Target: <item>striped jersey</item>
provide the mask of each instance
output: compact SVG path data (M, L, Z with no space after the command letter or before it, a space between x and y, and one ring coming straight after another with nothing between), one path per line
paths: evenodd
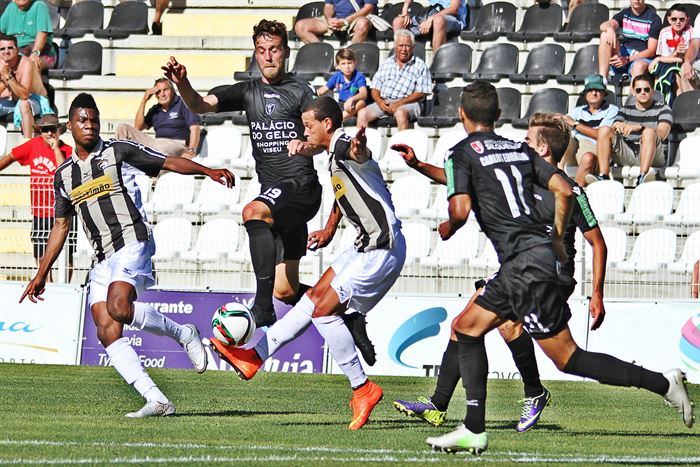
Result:
M664 103L654 101L649 108L640 110L636 105L636 101L632 98L631 102L623 106L619 111L615 119L616 122L623 122L631 124L639 124L647 128L657 129L659 123L665 122L672 126L673 122L672 109ZM640 143L642 131L629 133L631 134L625 138L627 142L637 145Z
M631 48L639 52L647 49L649 39L658 39L662 24L661 20L653 9L647 6L644 11L640 15L636 15L631 8L624 8L612 17L619 25L623 36L621 41L626 47Z
M110 256L127 244L137 241L149 241L150 229L135 178L139 173L145 173L150 176L156 176L162 168L166 156L156 151L130 141L112 140L104 141L100 140L91 154L84 161L78 158L77 151L58 168L54 180L55 202L55 217L70 217L77 214L81 220L87 237L95 250L95 257L99 262Z
M379 249L393 249L395 235L400 231L401 223L396 216L389 191L376 161L371 158L366 163L358 163L350 158L350 149L351 137L344 133L343 129L337 129L331 140L329 169L336 202L344 216L359 231L355 243L355 248L359 253Z

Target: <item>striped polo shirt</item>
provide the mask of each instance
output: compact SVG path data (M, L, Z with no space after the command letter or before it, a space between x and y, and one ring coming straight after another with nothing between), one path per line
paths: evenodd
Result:
M624 8L611 18L618 23L623 36L622 43L627 47L639 51L647 50L649 38L658 39L662 24L661 20L654 10L647 6L642 14L635 15L631 8Z
M127 244L137 241L149 241L150 229L135 180L136 174L145 173L150 176L156 176L162 168L166 156L154 150L130 141L112 140L104 141L100 140L94 149L84 161L77 157L77 151L58 168L54 180L55 202L55 217L70 217L77 214L81 220L87 237L95 250L95 257L99 262L110 256Z
M644 110L639 110L634 102L627 104L621 108L615 120L617 122L623 122L633 124L640 124L647 128L657 129L658 123L665 122L672 125L673 121L672 113L671 109L668 105L653 101L652 106ZM641 132L632 132L626 139L628 142L638 144L641 138Z

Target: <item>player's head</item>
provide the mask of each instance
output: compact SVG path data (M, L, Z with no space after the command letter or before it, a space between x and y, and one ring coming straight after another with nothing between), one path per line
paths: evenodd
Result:
M322 96L312 101L303 108L302 119L305 130L304 135L311 144L321 145L327 148L331 138L336 129L342 127L343 115L342 110L337 102L332 98L328 96Z
M87 150L91 150L96 145L99 140L100 126L100 120L99 111L92 95L85 93L80 93L75 97L70 106L68 114L69 116L68 127L76 144Z
M352 75L356 67L356 58L355 54L352 50L347 48L343 48L338 51L335 58L335 65L336 69L342 72L344 76L349 77Z
M464 88L461 97L460 118L464 121L465 117L470 123L492 128L500 115L500 111L498 97L495 87L489 83L484 81L475 81Z
M557 164L562 158L566 151L570 141L571 135L569 128L561 116L553 113L535 113L530 117L526 141L529 146L542 157L547 158L551 158L552 163Z
M154 87L156 90L156 96L159 104L164 105L169 107L174 99L175 95L175 89L173 84L168 78L162 77L155 80Z
M263 19L254 27L253 40L255 47L255 54L257 63L260 69L264 81L273 84L279 82L284 76L285 72L286 60L289 55L289 49L287 41L287 32L286 27L283 23L276 21L272 21Z
M652 76L645 72L634 77L631 84L631 90L637 101L639 103L644 106L650 105L653 103L654 89L654 81Z

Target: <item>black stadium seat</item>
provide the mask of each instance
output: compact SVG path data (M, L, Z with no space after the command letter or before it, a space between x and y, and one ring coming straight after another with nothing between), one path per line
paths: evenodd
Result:
M104 6L100 1L94 0L85 0L70 6L64 27L54 31L54 36L59 37L76 38L103 28L104 16Z
M514 119L518 119L520 116L522 96L519 90L509 87L498 87L497 91L501 113L496 125L501 125L507 123L511 123Z
M479 63L476 69L473 73L464 73L462 78L466 81L484 80L489 81L497 81L513 74L517 73L519 52L515 45L506 43L501 43L490 46L483 52Z
M673 121L674 127L685 132L690 132L700 127L700 91L693 91L684 93L676 97L672 107L673 115Z
M235 81L240 81L257 78L261 76L261 74L256 58L255 53L253 53L248 66L245 71L236 71L233 76Z
M335 53L333 46L327 43L320 42L306 44L299 49L290 73L310 81L318 76L322 76L333 69Z
M610 12L606 5L595 3L586 3L575 8L570 17L568 23L562 32L554 32L554 40L561 42L588 42L595 38L600 36L600 25L604 22L610 20Z
M461 76L463 73L471 71L471 64L472 50L469 45L461 43L446 43L438 49L433 58L430 68L432 80L436 82L445 82Z
M366 76L371 78L378 69L380 56L379 49L376 43L372 42L365 42L352 44L347 48L354 52L356 56L356 68Z
M468 31L463 31L460 35L461 39L469 41L490 41L514 31L516 18L516 8L512 3L504 2L494 2L486 5L480 9L474 28Z
M583 47L578 50L575 55L571 66L566 74L557 77L557 82L561 84L582 84L588 75L598 73L598 44L591 44Z
M506 35L509 41L530 42L536 42L544 40L546 37L551 36L556 32L560 31L562 25L563 13L560 5L553 3L538 3L529 7L526 12L520 29L516 32L511 32Z
M565 60L566 53L563 47L557 44L543 44L532 49L528 54L525 65L521 73L510 76L510 81L514 83L525 83L529 84L536 83L543 83L550 79L554 79L564 72Z
M303 19L323 17L324 1L316 1L303 5L299 8L295 17L294 24L298 21ZM288 40L298 40L298 36L297 36L293 25L288 34Z
M94 41L82 41L71 44L67 52L62 68L48 70L48 75L50 79L59 79L64 80L79 79L86 75L101 75L102 57L102 45Z
M434 98L435 102L429 115L417 118L417 123L421 126L439 128L452 127L459 122L458 110L460 106L461 99L462 87L452 87L436 94Z
M568 114L568 104L569 96L567 92L558 88L546 88L538 91L533 94L530 100L527 110L521 119L513 119L512 124L514 128L527 128L529 119L534 113L541 112L552 112L564 114Z
M116 5L113 11L107 28L97 30L93 33L96 38L113 39L123 39L128 37L133 34L148 34L148 7L145 3L135 2L124 2Z

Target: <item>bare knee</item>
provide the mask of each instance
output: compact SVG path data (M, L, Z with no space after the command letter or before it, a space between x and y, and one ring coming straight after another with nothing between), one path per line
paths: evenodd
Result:
M506 321L497 327L500 334L506 343L509 343L518 338L524 331L521 323L517 323L512 321Z
M263 220L271 224L272 223L272 219L270 211L264 203L257 201L252 201L245 206L242 212L242 217L244 222L251 220Z
M401 130L409 127L410 119L409 113L403 109L399 109L395 112L394 116L396 120L398 128Z
M98 325L96 334L98 339L102 345L106 348L120 338L121 338L121 328L118 326L102 326Z
M108 296L107 303L107 311L111 318L120 323L127 324L131 324L132 312L132 303L128 297L123 295L118 295L114 296Z

